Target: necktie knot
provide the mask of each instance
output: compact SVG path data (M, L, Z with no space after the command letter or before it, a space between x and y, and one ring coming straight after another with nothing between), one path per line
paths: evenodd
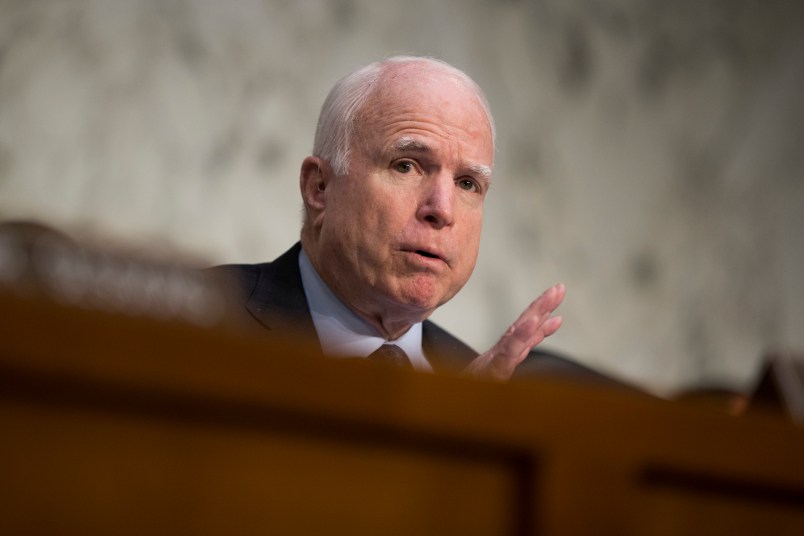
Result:
M406 353L399 346L392 344L384 344L368 356L369 360L391 364L401 368L412 368L412 365Z

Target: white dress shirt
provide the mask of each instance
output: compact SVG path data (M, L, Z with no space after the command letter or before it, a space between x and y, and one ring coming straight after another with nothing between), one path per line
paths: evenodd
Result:
M352 311L335 295L321 278L302 249L299 256L299 265L303 286L311 316L325 355L336 357L366 357L385 343L395 344L407 354L414 368L421 370L433 371L422 350L422 323L415 323L405 334L393 341L389 341L382 337L375 328Z

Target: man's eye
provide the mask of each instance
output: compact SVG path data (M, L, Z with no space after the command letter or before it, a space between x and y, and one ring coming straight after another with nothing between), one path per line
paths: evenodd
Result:
M469 191L479 191L479 187L473 180L469 179L460 179L458 182L458 186L462 189Z
M394 164L394 169L399 172L405 174L410 173L414 168L412 162L406 161L401 161Z

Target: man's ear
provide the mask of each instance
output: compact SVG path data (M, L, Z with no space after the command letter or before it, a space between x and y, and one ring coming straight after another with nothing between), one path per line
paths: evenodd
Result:
M302 164L300 174L300 183L301 193L306 209L314 219L318 215L325 209L326 203L326 190L333 173L327 162L318 157L312 156L305 158Z

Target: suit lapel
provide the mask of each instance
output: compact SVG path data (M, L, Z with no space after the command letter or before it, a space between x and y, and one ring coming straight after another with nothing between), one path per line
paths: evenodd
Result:
M422 327L422 347L425 355L435 371L450 371L454 372L462 370L478 355L474 350L429 320L425 320Z
M294 332L309 341L318 340L303 288L298 262L298 257L301 247L300 243L296 243L291 249L272 262L261 265L254 288L247 301L246 308L253 317L268 329L285 334Z

